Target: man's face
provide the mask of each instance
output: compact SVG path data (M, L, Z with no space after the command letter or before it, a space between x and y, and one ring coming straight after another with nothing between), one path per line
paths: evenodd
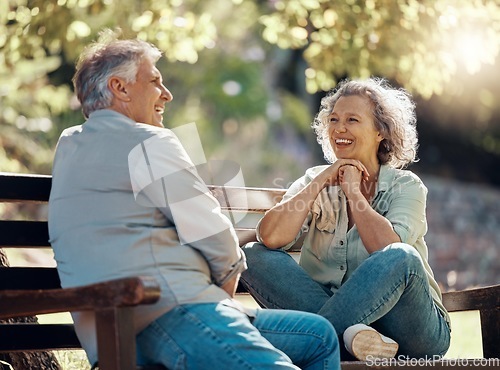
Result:
M137 122L142 123L149 124L154 126L163 127L163 116L165 104L173 99L173 97L169 90L164 86L161 74L152 61L146 57L141 63L138 69L136 80L134 83L128 83L126 86L130 100L127 105L127 116Z

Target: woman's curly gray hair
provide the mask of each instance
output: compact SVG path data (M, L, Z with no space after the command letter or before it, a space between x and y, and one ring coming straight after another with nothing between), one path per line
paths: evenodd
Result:
M418 145L416 126L416 120L415 105L409 93L402 89L393 88L385 79L375 77L365 80L342 80L336 88L328 93L321 101L321 107L312 124L314 130L317 136L317 141L321 145L326 160L332 164L336 159L331 144L329 134L329 117L338 99L343 96L359 95L367 97L372 103L375 127L384 138L380 144L377 156L381 164L387 164L396 168L403 168L409 164L418 161L416 157Z

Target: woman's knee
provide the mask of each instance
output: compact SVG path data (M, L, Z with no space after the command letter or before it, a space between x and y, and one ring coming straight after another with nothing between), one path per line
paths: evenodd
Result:
M393 243L384 248L381 252L384 254L384 260L390 260L393 266L402 266L416 270L423 270L423 263L422 258L418 252L414 247L410 245L405 243L400 242L398 243Z
M265 252L267 248L262 243L256 242L251 242L242 246L242 251L243 249L248 261L248 259L254 257L252 256L258 255Z
M248 265L251 265L253 261L261 263L266 259L275 258L281 258L288 254L284 251L280 250L276 250L267 248L264 244L257 242L252 242L245 244L242 248L246 256L247 261Z

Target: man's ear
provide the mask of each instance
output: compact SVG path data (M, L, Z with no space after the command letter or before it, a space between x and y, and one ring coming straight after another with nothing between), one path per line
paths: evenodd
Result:
M116 99L123 101L130 101L130 97L128 95L128 90L126 84L124 80L118 77L113 76L109 78L108 83L108 87L111 92Z

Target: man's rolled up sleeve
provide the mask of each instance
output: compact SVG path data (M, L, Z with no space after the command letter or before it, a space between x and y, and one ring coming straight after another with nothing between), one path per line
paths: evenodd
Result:
M232 279L232 278L241 273L247 269L246 257L242 250L240 248L240 258L237 262L230 266L230 268L228 272L225 276L222 275L217 277L213 277L215 285L222 286Z

